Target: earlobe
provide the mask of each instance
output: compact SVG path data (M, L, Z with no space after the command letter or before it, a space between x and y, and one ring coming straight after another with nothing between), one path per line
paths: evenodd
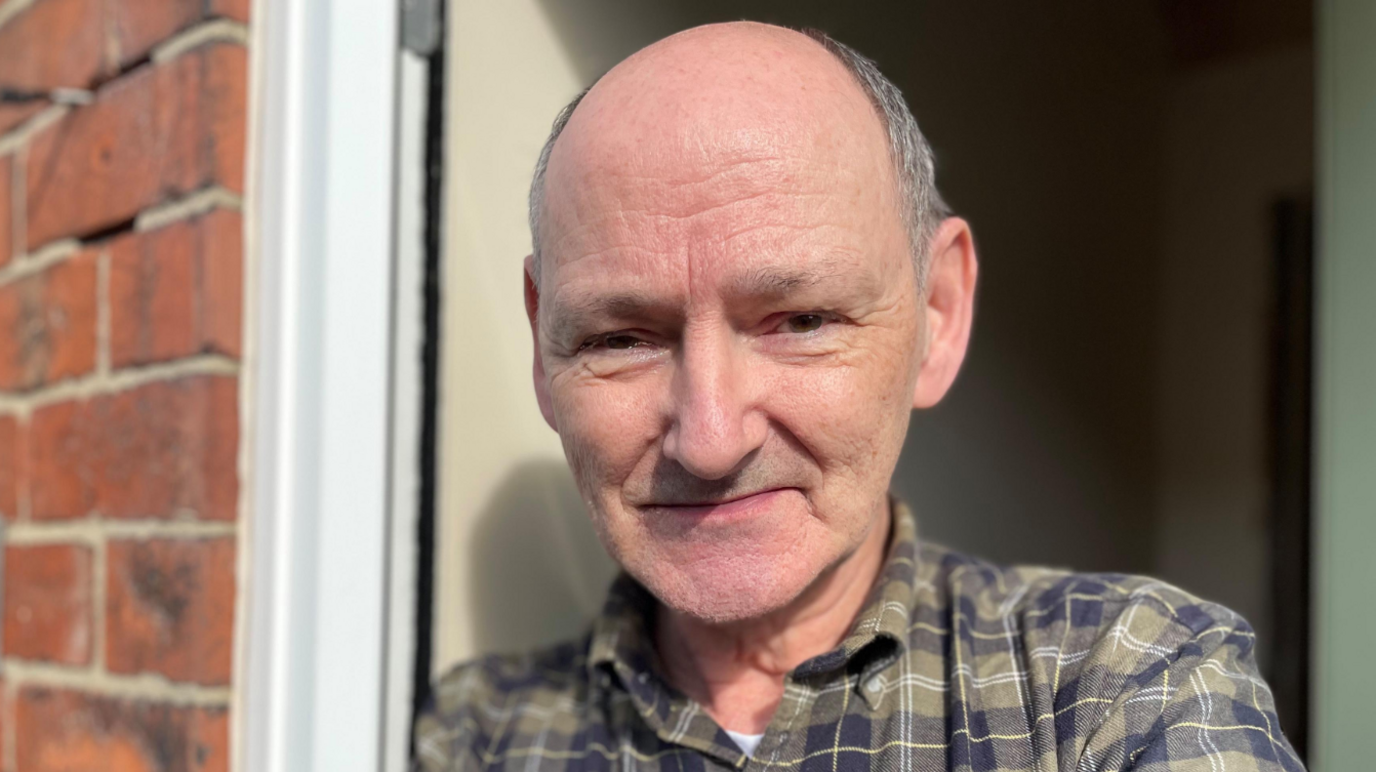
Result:
M922 360L913 396L913 407L919 409L933 407L943 398L953 383L967 352L972 323L978 264L969 224L961 218L951 217L942 222L931 240L926 290L922 312L925 316L924 347Z
M539 324L539 288L534 276L534 266L533 255L525 257L523 274L524 292L524 303L531 331L533 348L532 380L540 410L548 425L557 432L558 428L555 419L541 352Z

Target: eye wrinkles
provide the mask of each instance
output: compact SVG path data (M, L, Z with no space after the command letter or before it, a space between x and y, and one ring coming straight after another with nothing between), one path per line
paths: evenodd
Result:
M761 333L812 333L833 322L852 321L884 295L879 277L865 271L822 270L772 266L748 271L723 281L717 293L733 326ZM665 298L641 289L602 291L595 288L585 292L576 286L562 288L547 306L542 325L546 338L568 357L590 349L622 350L653 344L663 344L686 325L689 303L678 293Z
M807 312L776 314L770 315L762 327L762 334L789 334L803 337L817 332L827 325L847 320L833 313L821 309ZM618 330L589 336L580 343L576 353L603 350L611 352L622 351L656 345L655 335L639 330Z

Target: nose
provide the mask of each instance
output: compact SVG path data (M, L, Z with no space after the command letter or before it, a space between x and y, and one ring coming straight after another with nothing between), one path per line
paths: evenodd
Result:
M721 479L737 471L765 440L767 421L752 395L748 369L730 331L711 330L685 335L672 386L673 420L663 442L663 453L696 477L711 480Z

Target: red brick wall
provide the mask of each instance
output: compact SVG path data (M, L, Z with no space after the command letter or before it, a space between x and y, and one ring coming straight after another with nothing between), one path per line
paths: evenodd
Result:
M216 772L227 770L236 591L239 426L238 393L242 291L242 196L245 134L248 0L0 0L0 87L29 90L71 87L95 92L87 106L0 105L0 512L4 527L0 684L0 771Z

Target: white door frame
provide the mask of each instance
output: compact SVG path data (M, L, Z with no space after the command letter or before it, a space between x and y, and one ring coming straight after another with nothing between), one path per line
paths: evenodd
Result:
M232 768L255 772L342 772L402 769L409 726L410 660L414 647L413 595L415 486L419 367L419 347L420 217L418 196L397 197L398 189L413 191L422 169L398 170L415 155L414 141L398 148L398 135L417 128L414 77L425 70L404 59L399 46L399 3L341 0L257 0L254 10L248 193L246 197L247 301L241 473L244 483Z

